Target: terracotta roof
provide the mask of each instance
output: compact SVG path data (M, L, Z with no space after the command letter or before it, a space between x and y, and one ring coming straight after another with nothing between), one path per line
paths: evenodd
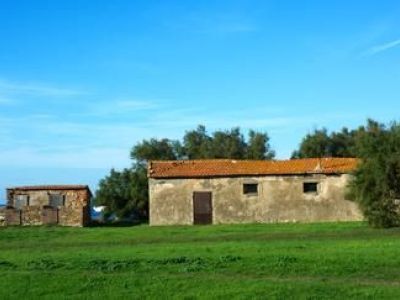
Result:
M8 188L8 190L21 190L25 191L40 190L75 190L86 189L90 191L89 187L86 185L36 185L34 186L20 186L16 187Z
M355 170L358 162L356 158L312 158L308 159L300 159L276 161L254 160L239 160L225 159L203 160L158 161L151 161L148 168L148 176L151 178L197 178L212 177L235 176L268 175L284 175L307 174L334 174L349 173Z

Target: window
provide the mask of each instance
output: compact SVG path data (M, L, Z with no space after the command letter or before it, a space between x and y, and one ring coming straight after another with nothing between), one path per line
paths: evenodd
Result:
M258 184L256 183L251 183L246 184L243 184L243 194L258 194Z
M27 195L16 195L14 199L14 207L18 209L22 209L24 205L25 206L28 206L29 204L29 196Z
M303 192L306 193L317 193L318 191L318 183L316 182L304 182L303 185Z
M61 194L49 194L49 204L51 207L55 207L64 206L65 198L65 196Z

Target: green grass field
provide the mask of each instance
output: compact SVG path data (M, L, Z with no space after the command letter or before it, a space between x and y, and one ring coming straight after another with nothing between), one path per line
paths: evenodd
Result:
M151 227L147 226L125 227L64 228L57 227L0 228L0 299L60 299L67 298L86 299L94 297L103 299L166 298L235 298L244 299L253 298L284 299L333 299L360 298L365 299L400 298L400 229L380 230L368 228L364 223L324 224L237 225L182 227Z

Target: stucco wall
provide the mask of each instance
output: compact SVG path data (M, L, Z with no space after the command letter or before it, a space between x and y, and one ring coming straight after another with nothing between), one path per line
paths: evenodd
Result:
M213 224L232 223L275 222L309 222L332 221L345 221L362 220L363 216L356 203L345 200L345 191L350 175L315 175L305 176L274 176L252 177L215 178L205 179L149 179L150 205L150 225L186 225L193 224L193 191L212 191L213 219ZM258 195L243 195L243 183L258 183ZM303 193L303 183L307 181L318 182L318 193Z

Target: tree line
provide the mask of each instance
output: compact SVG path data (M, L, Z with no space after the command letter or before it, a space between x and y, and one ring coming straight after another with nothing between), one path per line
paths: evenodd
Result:
M348 197L358 202L370 224L379 227L399 226L400 222L398 205L400 201L400 125L395 122L386 125L373 120L368 120L366 124L352 130L344 128L339 131L329 133L327 129L316 129L304 137L296 150L292 154L292 159L318 157L360 157L360 163L349 186ZM275 156L275 152L271 148L269 135L265 132L249 130L246 137L238 127L227 130L219 130L209 134L205 126L201 125L194 130L186 131L181 141L165 138L144 140L136 144L131 151L132 166L121 171L111 170L110 174L100 181L95 200L97 205L105 205L109 212L113 212L121 217L135 214L143 218L147 218L148 204L147 161L156 160L203 159L220 158L272 160Z

